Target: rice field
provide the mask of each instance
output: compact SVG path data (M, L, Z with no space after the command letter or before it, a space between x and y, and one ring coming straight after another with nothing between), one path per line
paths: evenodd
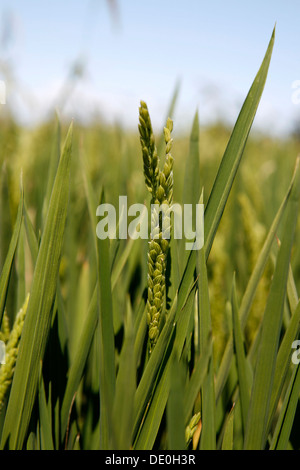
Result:
M299 142L295 139L276 139L250 132L267 78L275 36L273 31L265 56L232 129L219 124L202 129L196 111L189 135L178 134L173 116L176 105L177 89L171 98L164 129L154 133L151 123L151 103L141 102L137 108L136 133L98 122L85 128L76 122L62 122L57 115L49 122L31 129L20 128L13 120L3 120L0 130L0 337L4 359L0 367L0 449L55 450L264 450L299 449L300 348L298 344L300 319L299 291L300 287L299 202L300 193ZM138 203L148 208L154 203L204 204L204 246L199 250L185 250L185 240L175 239L173 217L168 218L171 238L165 241L160 217L156 220L157 238L97 237L97 206L106 203L118 208L120 196L127 196L128 205Z

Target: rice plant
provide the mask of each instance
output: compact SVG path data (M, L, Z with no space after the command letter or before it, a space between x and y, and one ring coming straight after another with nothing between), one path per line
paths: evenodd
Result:
M0 131L1 146L9 152L9 159L0 158L0 234L0 339L5 346L5 364L0 364L0 449L53 450L57 449L144 450L172 450L299 449L300 445L298 427L300 382L298 346L300 311L298 293L300 275L299 252L299 222L300 172L295 142L273 143L263 147L262 142L248 137L266 82L275 36L273 31L267 50L230 135L223 129L217 128L219 147L208 129L201 140L197 111L188 140L174 134L172 116L178 91L174 92L164 130L155 136L147 103L141 101L137 116L138 132L133 135L121 129L95 125L85 129L72 122L67 129L58 119L35 130L18 129L18 140L8 126ZM147 239L120 237L125 214L121 211L115 232L99 237L97 232L98 206L115 207L121 195L127 195L129 203L144 202L146 206L166 204L164 217L154 211ZM204 203L204 246L197 250L186 250L184 240L175 238L172 205L177 202L183 205ZM275 170L266 174L264 161L273 162ZM164 237L165 230L170 231L171 238Z

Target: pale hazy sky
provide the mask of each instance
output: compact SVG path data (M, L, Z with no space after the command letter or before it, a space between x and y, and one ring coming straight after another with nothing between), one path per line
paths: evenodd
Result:
M266 86L254 125L257 129L263 128L276 133L290 129L300 112L300 105L292 102L292 84L300 78L300 0L255 0L249 1L223 0L113 0L118 7L117 16L112 15L106 0L2 0L0 4L0 37L2 41L0 60L9 64L14 78L14 85L8 86L7 101L24 121L34 121L46 115L47 111L63 106L64 98L68 98L65 110L76 117L90 117L98 113L111 122L120 121L125 125L136 126L139 100L147 101L155 127L163 124L170 99L177 81L181 83L178 103L174 117L178 127L190 127L194 112L198 109L201 123L205 123L220 117L234 122L266 50L273 28L276 22L276 36L274 50ZM73 64L79 61L83 66L83 75L76 83L70 97L64 84ZM0 79L6 78L0 71Z

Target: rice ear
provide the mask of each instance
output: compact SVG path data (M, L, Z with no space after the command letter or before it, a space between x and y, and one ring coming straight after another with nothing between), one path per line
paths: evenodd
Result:
M147 104L142 100L139 110L139 126L140 138L144 167L144 174L146 186L152 195L151 204L151 234L148 251L148 290L147 313L147 320L149 331L149 353L153 350L160 332L159 327L163 306L163 302L165 290L165 279L167 254L169 247L170 240L163 235L170 234L171 224L170 218L166 216L165 209L169 209L173 202L173 159L171 152L173 141L171 137L171 133L173 129L173 122L169 117L164 128L165 150L165 161L163 170L160 170L158 166L159 160Z

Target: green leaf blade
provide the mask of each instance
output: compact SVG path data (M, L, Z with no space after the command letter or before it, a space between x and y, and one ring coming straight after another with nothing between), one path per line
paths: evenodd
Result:
M300 181L300 173L298 172L296 180L292 190L286 215L285 228L282 241L277 258L276 266L266 307L263 319L260 344L254 375L253 384L247 422L244 449L264 449L267 438L267 426L272 388L274 378L278 344L282 322L284 302L286 295L290 259L296 224L299 207Z
M52 192L49 208L33 278L29 302L20 343L18 357L2 435L1 447L9 445L9 448L16 449L22 448L28 427L37 390L40 362L43 357L50 327L52 307L55 299L56 286L69 196L69 189L70 163L72 143L72 135L73 125L71 124L66 138Z
M183 388L183 382L184 376L183 371L183 364L178 361L174 356L171 361L170 372L170 391L167 406L167 422L168 438L169 450L183 450L185 447L185 422L184 417Z
M275 38L275 28L274 28L264 59L251 87L239 115L223 157L209 198L205 212L205 239L206 257L210 251L216 231L223 213L236 173L238 169L253 121L259 104L266 80Z

